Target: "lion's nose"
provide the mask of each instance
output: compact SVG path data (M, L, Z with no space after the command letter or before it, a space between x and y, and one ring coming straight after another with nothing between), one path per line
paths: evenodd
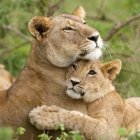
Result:
M94 35L89 37L88 38L88 39L95 42L96 43L99 37L99 35Z
M74 86L80 83L80 81L78 81L70 80L73 86Z

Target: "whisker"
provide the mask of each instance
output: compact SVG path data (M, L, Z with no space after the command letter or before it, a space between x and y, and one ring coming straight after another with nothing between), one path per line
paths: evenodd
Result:
M111 60L112 58L112 56L110 48L112 46L108 43L110 42L104 42L104 47L103 47L106 54L108 54L106 55L110 57Z
M73 56L73 59L75 63L78 53L78 50Z

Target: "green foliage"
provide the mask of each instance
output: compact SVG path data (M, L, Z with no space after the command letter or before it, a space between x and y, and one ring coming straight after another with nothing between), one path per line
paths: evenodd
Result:
M65 128L63 124L58 124L56 128L56 129L60 129L61 131L61 135L60 136L55 139L57 140L65 140L70 136L65 132Z
M21 127L19 127L16 132L16 135L23 135L25 132L26 131L25 128Z
M84 138L79 132L75 131L71 131L67 132L65 129L64 125L63 124L59 124L56 126L56 130L60 130L61 132L60 136L56 137L56 140L67 140L67 138L69 138L73 140L84 140ZM49 135L45 133L45 131L43 131L43 133L38 136L39 138L39 140L51 140L52 138L52 136L49 136Z
M84 140L84 137L77 131L72 131L66 132L65 128L63 124L58 124L56 128L56 130L59 129L61 130L61 135L55 139L58 140L66 140L67 138L71 138L73 140Z
M0 140L18 140L21 135L24 135L26 130L22 127L17 128L17 130L15 131L10 127L1 127L0 130ZM60 136L55 139L58 140L67 140L65 139L69 138L73 140L84 140L84 137L77 131L71 131L67 132L66 133L65 128L63 124L58 124L56 128L61 130L61 132ZM127 138L129 140L140 140L140 130L137 130L133 132L132 131L125 128L120 128L118 132L121 138ZM51 140L52 138L52 136L50 136L43 131L43 133L38 136L38 139L41 140Z
M17 128L17 130L15 131L10 127L1 127L0 130L0 140L18 140L19 137L25 133L25 129L21 127Z
M72 139L73 140L84 140L84 137L77 131L70 131L69 133Z
M46 135L44 131L43 133L38 136L39 140L51 140L52 136L48 136L47 133Z
M14 132L12 128L10 127L4 127L0 128L0 140L12 140L13 138Z
M125 128L121 128L120 127L119 132L120 137L125 138L127 138L129 140L140 140L140 130L135 130L137 131L133 132L132 131Z
M122 137L128 137L131 131L132 130L128 130L125 128L120 128L119 131L119 135Z

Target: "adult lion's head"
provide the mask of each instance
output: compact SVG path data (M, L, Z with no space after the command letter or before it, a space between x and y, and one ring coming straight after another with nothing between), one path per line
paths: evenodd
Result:
M83 7L79 7L74 10L73 14L62 14L58 16L52 17L43 17L39 16L33 17L30 21L28 26L29 30L34 37L37 41L40 47L41 53L43 53L44 58L47 57L47 61L48 60L53 64L60 67L64 67L67 66L75 61L75 60L80 59L97 59L101 56L102 52L101 50L103 46L103 43L98 31L97 30L86 25L84 20L85 14Z
M102 97L106 94L113 91L114 90L114 86L112 85L111 81L115 79L116 75L119 74L119 73L121 69L121 61L119 60L114 60L110 62L103 64L102 63L98 61L94 61L82 60L72 65L69 69L67 75L67 82L66 80L67 89L66 91L68 96L69 96L74 99L82 99L86 102L91 102Z

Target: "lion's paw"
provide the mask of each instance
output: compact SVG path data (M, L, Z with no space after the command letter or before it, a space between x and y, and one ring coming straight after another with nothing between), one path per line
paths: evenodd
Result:
M59 123L63 123L63 118L62 111L63 113L64 109L62 109L56 106L51 106L49 107L44 105L39 107L38 107L32 110L29 115L30 121L33 125L35 125L38 129L43 130L47 129L48 130L56 129L56 127Z

